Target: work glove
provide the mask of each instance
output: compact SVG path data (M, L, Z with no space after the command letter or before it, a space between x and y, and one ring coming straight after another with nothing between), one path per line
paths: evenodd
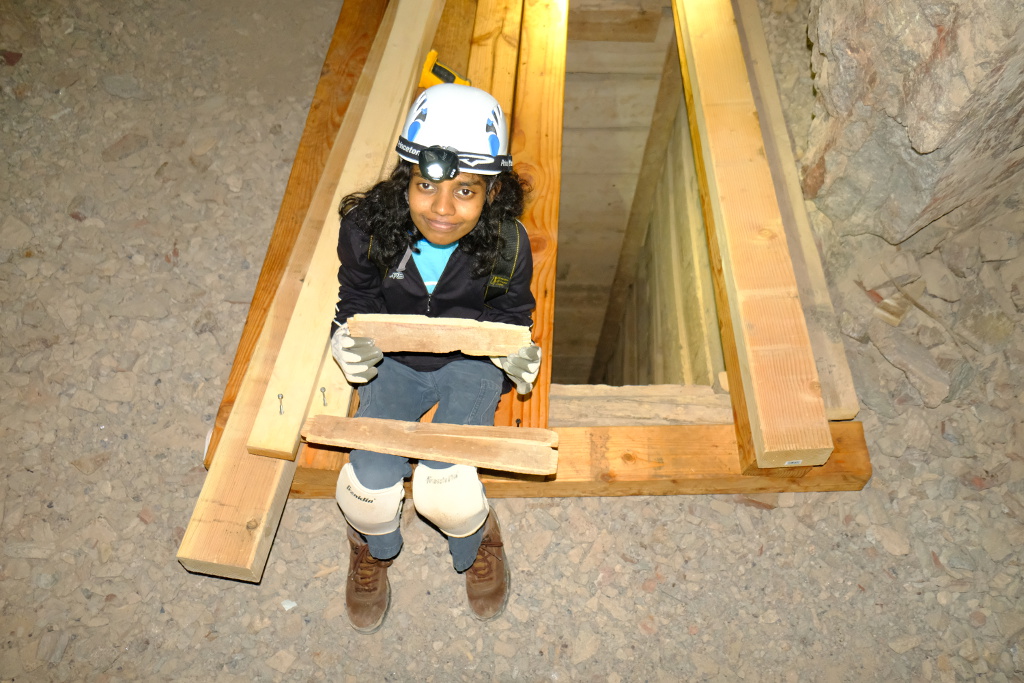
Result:
M518 394L524 395L530 393L539 371L542 353L540 347L534 344L522 348L516 353L503 357L491 357L491 361L498 367L503 370L514 383Z
M378 373L376 366L383 358L383 354L369 337L354 337L350 336L347 324L343 324L336 331L332 337L331 342L332 355L341 367L347 381L352 384L360 384L365 383L374 378Z

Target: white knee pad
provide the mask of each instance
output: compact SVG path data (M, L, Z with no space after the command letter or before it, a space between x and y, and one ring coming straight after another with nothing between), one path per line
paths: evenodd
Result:
M486 520L489 510L483 487L477 476L477 470L474 466L456 464L448 468L437 470L420 465L416 468L412 480L413 498L417 511L433 523L446 535L459 538L467 537L479 529Z
M383 535L399 529L404 493L404 483L400 481L390 488L376 490L366 488L358 481L351 463L346 463L341 470L336 489L336 499L349 524L359 532L369 535Z

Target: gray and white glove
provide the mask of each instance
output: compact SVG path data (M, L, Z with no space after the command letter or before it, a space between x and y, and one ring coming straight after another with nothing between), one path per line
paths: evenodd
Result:
M332 355L341 367L347 381L352 384L360 384L365 383L374 378L378 372L375 366L383 359L383 354L369 337L354 337L350 336L347 324L343 324L336 331L332 337L331 342Z
M517 393L524 395L530 393L539 371L542 353L539 345L533 344L522 348L516 353L503 357L491 357L491 361L498 367L503 370L506 374L515 384Z

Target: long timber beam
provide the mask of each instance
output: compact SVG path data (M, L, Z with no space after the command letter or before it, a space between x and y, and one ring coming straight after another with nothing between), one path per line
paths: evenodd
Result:
M523 4L516 92L511 132L511 150L516 170L531 184L533 190L522 220L529 234L534 263L532 290L537 302L533 318L533 338L550 358L553 345L553 333L561 164L565 70L568 22L568 0L525 0ZM497 409L496 424L543 428L547 426L551 362L543 362L532 392L525 398L513 393L504 395Z
M260 580L295 471L295 462L252 455L247 451L246 441L255 422L255 413L282 341L269 336L265 327L260 337L236 401L227 421L214 459L178 552L178 559L188 570L250 581ZM365 106L390 42L399 42L391 36L401 5L419 0L394 0L386 12L353 95L353 101L361 103L358 108L350 104L348 114L338 132L325 168L335 168L345 160L355 124L363 118ZM280 298L276 297L267 318L288 320L287 311L278 310ZM422 26L419 30L433 32L433 27Z
M816 369L787 242L775 194L736 23L729 0L673 0L685 96L700 184L701 200L708 240L724 354L744 469L820 465L827 460L833 448Z
M248 409L238 398L244 383L266 381L266 376L258 377L262 360L256 353L257 344L264 338L262 354L273 356L268 361L272 365L287 323L287 317L269 315L275 300L278 309L290 310L298 296L298 288L316 243L317 232L304 222L319 180L322 176L342 122L350 108L355 89L385 11L387 0L349 0L342 7L321 72L285 190L275 225L256 286L204 459L205 466L209 468L220 447L222 435L236 402ZM299 278L288 279L286 273L300 271ZM361 109L362 103L357 96L356 105Z
M394 0L397 9L380 65L369 89L365 114L356 122L349 155L338 177L323 177L316 193L332 197L324 214L310 214L307 219L321 224L317 245L282 343L289 353L278 356L247 443L250 453L293 460L300 441L300 431L312 401L318 377L330 355L327 342L337 296L337 274L338 206L342 197L370 186L389 173L394 159L393 148L420 77L421 67L441 15L444 0Z
M790 249L794 271L818 373L827 417L831 420L846 420L856 417L859 406L837 319L807 213L789 134L784 117L761 20L757 0L732 0L743 42L745 56L764 140L766 155L774 181L776 195Z

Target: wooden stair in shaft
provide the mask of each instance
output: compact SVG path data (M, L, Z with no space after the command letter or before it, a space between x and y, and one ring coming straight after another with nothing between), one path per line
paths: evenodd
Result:
M279 416L278 389L267 390L297 303L315 262L314 251L337 197L325 187L337 183L361 118L374 117L381 132L406 111L410 97L367 111L376 79L400 81L421 65L437 15L453 25L439 29L455 50L474 24L466 69L474 83L491 90L511 115L512 151L518 169L533 185L534 195L525 217L535 261L535 339L550 352L553 319L567 6L566 0L451 0L442 16L438 0L346 0L304 135L295 164L309 164L309 174L293 171L279 219L239 349L207 459L210 470L178 554L188 570L259 582L287 496L333 498L336 476L346 457L344 450L301 443L297 435L305 418L346 416L352 391L325 352L327 318L301 324L305 330L324 324L323 345L305 361L303 385L287 390L288 425L272 436L284 444L273 458L249 453L254 426L265 433L272 421L256 417L262 403L265 416ZM750 378L776 379L772 364L736 350L735 330L764 320L728 299L718 307L734 334L723 336L724 351L732 353L730 379L736 424L594 425L555 428L560 442L556 476L486 474L484 478L490 496L578 496L860 489L872 473L860 423L819 423L817 413L802 410L767 419L755 411L769 404ZM760 469L759 451L774 453L770 434L786 420L812 439L786 441L785 447L810 454L823 436L835 447L830 459L819 467ZM546 362L530 399L506 395L497 412L497 425L546 427L550 414L550 364ZM719 290L729 295L754 291L737 286L735 268L746 257L731 248L717 274ZM409 3L434 18L397 31L403 40L388 41L402 8ZM334 69L347 69L348 99L344 122L339 125L321 109L341 110ZM720 154L703 141L701 161L717 174ZM441 54L442 61L457 69L467 57ZM386 66L395 49L407 52L400 66ZM813 384L801 355L796 376ZM785 385L773 384L773 405L788 391ZM384 165L381 160L362 185L370 185ZM356 84L352 64L366 60ZM705 2L718 12L729 0ZM763 291L749 298L760 304L768 297ZM691 74L689 96L700 79ZM773 252L772 263L789 258ZM783 285L784 299L796 288ZM678 9L691 0L675 0Z

